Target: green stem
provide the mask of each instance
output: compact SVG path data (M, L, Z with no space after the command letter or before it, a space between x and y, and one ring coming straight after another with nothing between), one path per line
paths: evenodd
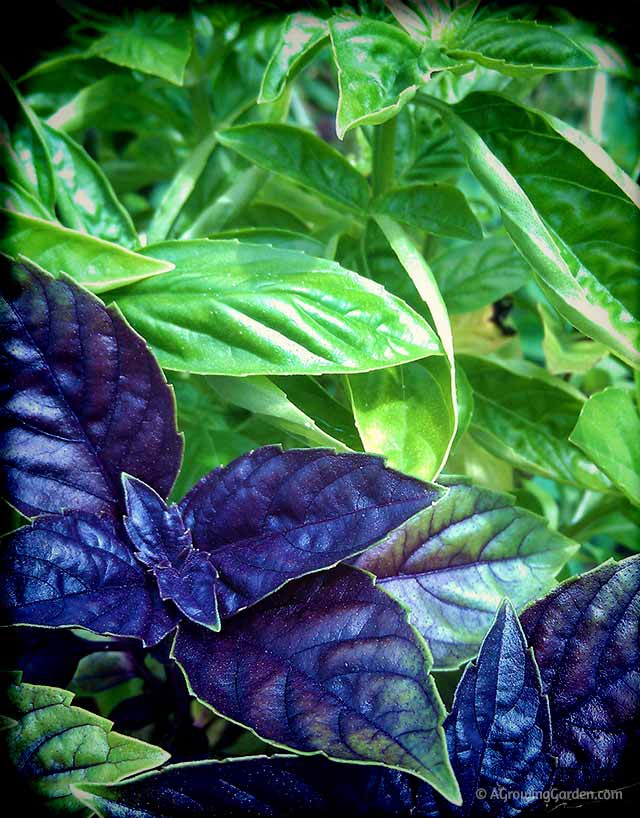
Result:
M218 232L244 209L264 184L269 174L266 170L256 167L251 167L243 172L231 186L207 208L203 211L186 232L182 235L180 239L191 239L205 236L212 233Z
M374 128L373 158L372 163L372 180L374 197L383 194L393 186L395 173L395 143L397 116Z

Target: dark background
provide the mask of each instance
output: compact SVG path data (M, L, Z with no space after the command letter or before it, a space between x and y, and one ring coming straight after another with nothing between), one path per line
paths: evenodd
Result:
M72 5L64 0L17 0L4 7L0 38L0 61L12 77L16 78L29 69L41 57L63 46L66 41L66 30L75 20L65 6ZM553 7L568 10L576 16L594 22L601 33L624 47L629 57L638 63L640 55L636 24L632 21L633 4L626 0L601 0L597 3L583 0L561 0L555 3L519 3L500 1L482 4L507 8L519 5L537 9L537 19L553 16ZM310 9L320 6L342 6L348 4L339 0L326 0L320 3L313 0L238 0L231 2L224 0L223 5L237 6L244 3L257 13L262 9L274 12ZM119 2L115 0L87 1L83 6L115 13L119 10L141 8L156 8L166 11L179 11L189 7L189 2ZM195 5L215 5L215 0L200 3L196 0ZM357 8L357 2L350 2L351 7Z

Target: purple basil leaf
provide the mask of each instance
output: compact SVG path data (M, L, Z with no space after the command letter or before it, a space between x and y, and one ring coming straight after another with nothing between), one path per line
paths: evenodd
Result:
M177 432L173 395L145 342L130 328L114 307L106 308L101 301L68 278L56 279L28 265L10 265L5 259L0 284L0 327L3 340L0 361L3 405L0 416L0 457L4 474L3 495L26 516L72 510L113 514L121 497L120 474L124 470L143 479L166 497L179 470L183 442Z
M209 553L193 549L190 531L185 527L179 508L175 505L167 505L157 493L143 482L128 475L123 475L123 482L127 515L124 520L126 531L136 550L135 555L144 565L149 567L157 582L161 598L172 601L185 616L197 623L215 630L220 630L216 591L217 573Z
M19 529L8 536L0 554L0 599L2 603L4 624L23 624L53 627L83 627L98 633L139 638L146 645L154 645L175 627L177 617L160 599L152 579L144 568L135 558L129 545L110 519L84 513L38 517L33 524Z
M158 772L139 776L114 785L82 784L78 794L86 804L105 818L191 818L210 818L215 815L226 818L323 818L333 815L393 817L412 815L413 793L419 780L392 770L377 769L366 766L338 764L324 759L277 755L269 757L199 762L168 766Z
M54 630L30 627L20 628L0 628L0 652L3 667L21 671L23 680L28 683L67 688L81 659L96 650L96 643L81 638L71 631L66 629Z
M451 762L462 791L463 804L460 808L444 803L441 797L435 794L442 815L469 816L489 815L495 818L517 815L531 808L537 801L536 793L542 792L549 785L555 762L550 750L551 728L548 699L543 694L539 671L532 653L527 644L516 614L510 603L505 602L500 609L493 625L483 642L477 660L468 664L457 688L452 710L444 723ZM424 786L420 792L417 805L418 814L429 813L430 794ZM511 792L509 799L491 796L502 788ZM477 790L485 790L485 798L477 798ZM522 793L522 797L513 797L515 792Z
M430 654L399 604L375 586L372 576L348 566L339 567L294 581L270 597L227 621L218 634L181 622L171 654L182 668L194 695L225 717L245 725L269 742L306 753L321 752L332 758L381 764L412 771L455 800L459 793L448 763L441 724L445 712L430 674Z
M377 575L379 585L409 608L412 623L427 640L437 669L450 669L475 656L503 599L508 598L518 610L544 595L554 583L554 577L577 548L576 544L549 528L543 518L515 506L513 496L470 485L452 477L446 495L389 534L383 541L358 556L352 563Z
M257 602L292 579L333 565L364 550L406 520L438 499L444 490L386 468L381 458L362 454L339 454L323 449L291 450L284 452L278 446L267 446L240 457L224 468L217 469L200 481L179 504L185 523L191 530L195 546L209 552L219 573L218 596L222 618L227 617Z
M554 785L560 789L590 789L626 783L637 778L637 753L640 737L640 556L634 556L616 563L609 562L592 571L566 581L550 594L526 610L521 617L522 625L537 659L545 691L549 698L553 728L553 751L560 761Z

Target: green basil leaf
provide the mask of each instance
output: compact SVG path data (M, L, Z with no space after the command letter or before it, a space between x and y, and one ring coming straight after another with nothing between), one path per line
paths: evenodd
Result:
M280 248L301 251L313 256L321 257L326 255L324 243L313 237L300 232L275 227L271 228L263 227L246 227L226 230L206 237L210 239L237 239L241 242L253 244L265 244Z
M0 207L18 213L35 216L42 219L48 220L52 219L51 215L42 204L28 189L16 182L8 184L0 181Z
M393 190L376 199L373 204L373 208L377 213L389 216L403 223L434 234L454 238L472 240L482 238L482 229L462 192L458 188L445 183L435 182L430 184L417 184Z
M13 258L25 257L56 277L65 272L79 283L95 292L103 292L150 276L154 276L172 269L171 263L134 252L107 241L34 217L0 209L5 225L5 232L0 241L0 250Z
M85 807L71 793L72 785L87 783L106 783L118 781L126 776L162 765L170 755L160 748L112 731L112 722L71 704L73 693L58 688L13 682L2 695L0 705L2 712L17 723L5 732L3 738L12 773L20 784L44 805L48 814L67 815L85 812Z
M456 419L451 397L451 373L447 361L441 357L358 375L350 375L348 379L356 424L366 451L383 455L387 464L391 467L424 480L432 480L439 472L446 460L456 428Z
M429 397L432 435L432 449L436 463L434 477L440 472L447 460L458 428L458 407L456 391L455 361L452 331L447 309L432 271L417 247L401 227L392 219L387 216L381 215L376 217L376 221L428 309L445 353L445 361L426 361L425 366L429 372L433 382L432 390ZM435 421L441 423L440 434L435 434ZM435 409L436 402L440 407ZM425 406L429 405L425 399Z
M379 124L395 116L404 105L413 98L420 84L427 79L428 75L422 76L418 69L418 60L421 50L420 46L396 26L371 19L352 15L338 15L329 19L329 28L335 61L338 72L339 96L336 124L337 135L341 140L347 131L358 125Z
M301 12L290 15L285 19L279 41L272 54L263 76L258 101L259 103L272 102L279 98L285 89L287 82L292 80L300 70L307 65L324 45L328 35L327 21L313 15Z
M221 400L243 408L260 417L277 428L303 439L309 446L330 447L340 451L350 451L349 447L338 439L326 433L307 415L288 398L287 394L268 378L264 376L237 378L209 376L206 382Z
M2 68L0 66L0 96L3 101L3 113L9 116L14 113L12 124L15 128L14 134L10 135L6 122L0 116L0 155L1 163L7 175L7 181L17 184L32 192L50 214L54 213L55 199L55 187L54 174L45 139L38 119Z
M286 442L276 430L266 424L252 421L248 412L232 406L222 404L201 376L188 376L183 373L167 372L168 379L174 389L177 407L178 427L184 438L184 451L182 467L171 494L172 501L177 502L206 474L220 466L224 466L246 452L259 446Z
M490 236L480 241L450 243L430 262L450 315L475 311L519 289L531 275L531 267L516 250L508 236L499 234Z
M286 394L288 399L315 422L317 426L330 436L339 440L352 450L362 451L362 445L348 401L342 380L330 375L322 379L306 376L274 376L270 379Z
M619 387L610 387L591 396L583 407L575 427L570 436L570 440L587 454L607 475L632 503L640 506L640 417L632 391Z
M640 264L637 207L640 197L637 187L599 150L592 150L592 143L574 139L575 132L542 113L527 109L504 97L487 94L472 94L455 107L455 114L445 106L438 106L459 140L471 170L494 197L502 210L503 220L511 238L538 275L544 293L560 314L586 335L602 343L631 366L640 367L640 302L636 280Z
M54 170L59 208L64 218L68 220L68 226L97 237L131 248L139 246L139 240L129 215L117 198L110 184L99 167L83 148L67 135L45 124L42 128L46 140Z
M172 15L155 11L147 11L136 10L133 15L122 19L110 20L105 34L94 43L87 52L88 56L98 56L115 64L160 77L179 86L183 84L186 66L190 56L192 47L190 27L185 20L177 19ZM105 24L100 26L104 30Z
M579 334L565 329L563 322L556 313L542 304L538 304L537 308L543 323L544 333L542 344L547 369L553 374L576 373L585 374L600 360L608 354L606 347Z
M252 123L222 131L219 135L220 143L263 168L281 175L317 193L329 201L359 212L367 209L369 197L368 185L365 178L339 153L320 138L305 130L289 125L273 123Z
M496 18L482 20L472 24L459 42L454 43L448 52L451 56L464 59L472 59L481 65L513 77L527 77L559 71L593 69L598 64L591 54L562 33L550 27L533 22Z
M175 269L154 286L151 280L138 282L114 294L118 304L133 327L149 342L163 367L183 371L216 375L311 374L367 371L442 353L440 343L428 324L406 305L379 286L329 261L294 251L230 241L195 240L163 243L145 249L143 253L175 263Z
M490 357L482 359L465 355L459 357L474 392L474 411L470 430L474 438L490 452L524 471L541 475L560 482L600 491L610 490L609 482L592 461L586 457L568 439L584 404L581 394L560 379L554 378L541 368L520 360L509 360Z

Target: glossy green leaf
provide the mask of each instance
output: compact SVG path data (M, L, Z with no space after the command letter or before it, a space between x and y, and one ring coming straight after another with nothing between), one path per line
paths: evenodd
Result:
M460 239L474 240L482 238L482 230L463 193L455 187L444 183L435 182L430 184L419 184L395 189L378 198L373 205L375 211L393 218L403 223L437 235Z
M55 202L55 186L53 170L45 139L38 119L1 67L0 68L0 98L3 102L2 111L3 116L11 117L11 125L15 130L11 135L4 119L0 118L0 161L8 181L19 184L34 194L48 212L53 214Z
M578 546L570 540L548 529L542 518L514 506L514 498L506 494L479 488L451 477L452 482L445 496L387 536L383 542L371 548L355 559L355 564L375 574L380 585L409 609L411 621L426 639L434 657L434 666L438 669L454 668L475 655L503 598L508 597L518 610L543 595L554 585L553 579Z
M65 272L79 283L96 292L103 292L119 286L171 270L173 265L169 262L133 252L110 242L33 217L1 210L5 224L5 233L0 241L0 250L13 258L23 256L55 276Z
M339 98L336 122L337 135L341 140L347 131L359 125L381 123L395 116L404 105L413 98L420 84L428 79L428 74L421 75L418 68L418 59L421 49L409 36L396 26L372 19L350 15L339 15L330 18L329 27L335 62L338 70Z
M54 168L59 209L68 226L99 238L131 248L139 246L139 241L131 218L117 198L110 184L97 164L82 147L67 135L43 123L43 131Z
M603 153L587 140L578 140L574 131L540 112L529 110L504 97L488 94L472 94L455 107L455 113L443 106L439 108L457 136L471 170L493 196L503 212L503 220L512 240L537 274L545 294L559 313L586 335L602 343L629 364L640 367L640 304L636 282L640 261L637 207L640 197L637 187Z
M389 466L424 480L431 480L437 475L446 459L455 430L456 420L451 399L451 374L447 361L441 357L348 377L356 423L366 451L383 455Z
M325 259L318 259L299 252L232 241L197 240L164 243L145 249L145 253L174 263L176 269L169 274L132 285L115 293L115 299L125 316L150 344L164 368L206 374L243 375L272 374L314 374L371 370L442 353L440 344L427 323L403 303L381 287Z
M133 15L123 19L110 21L108 29L103 36L93 43L88 52L88 56L97 56L119 65L159 77L178 85L183 83L186 66L190 56L192 47L190 27L184 19L177 19L172 15L155 11L136 10Z
M607 348L602 344L591 340L579 334L566 329L561 318L553 311L542 304L538 304L538 311L542 320L544 329L544 336L542 344L547 368L552 374L577 373L586 373L600 360L608 354Z
M387 216L379 216L375 219L428 309L445 353L445 359L441 361L429 361L424 363L434 382L430 390L432 405L431 416L437 418L441 425L438 443L433 450L441 456L433 477L437 476L448 458L458 427L458 408L456 392L455 361L452 331L446 306L432 271L421 253L405 231L392 219ZM440 408L435 410L435 401L440 402ZM447 445L441 446L445 439L448 439Z
M475 311L519 289L527 280L531 274L530 266L514 247L507 235L492 235L480 241L448 243L444 249L430 261L431 266L450 314L465 313Z
M307 64L324 45L328 35L327 22L314 15L300 12L290 15L285 19L279 41L271 56L262 80L258 102L262 103L274 101L280 97L289 81Z
M289 125L273 123L252 123L226 130L218 134L221 144L269 171L276 172L331 201L352 210L361 211L367 208L369 196L368 186L364 177L340 154L321 139L308 131Z
M18 213L35 216L42 219L49 220L52 218L46 209L38 199L27 189L18 183L8 184L0 181L0 207Z
M349 447L345 445L338 439L326 433L315 423L313 418L307 415L288 398L287 394L268 378L263 376L237 378L208 376L207 383L220 399L247 410L288 433L302 438L310 446L330 447L338 451L349 451Z
M106 783L118 781L126 776L154 768L164 763L170 756L164 750L131 737L111 732L112 722L71 704L74 694L57 688L28 684L12 683L2 697L0 710L18 723L3 734L6 751L17 783L31 794L46 809L47 814L68 815L84 811L84 807L71 793L70 786L85 783Z
M301 251L313 256L322 256L326 255L324 243L313 237L299 232L279 228L251 227L247 228L230 229L208 236L209 239L237 239L243 243L256 244L266 244L285 249Z
M483 66L514 77L527 77L559 71L569 71L591 69L597 65L592 55L561 32L548 26L540 25L536 22L498 18L489 18L473 23L459 42L453 43L448 52L451 56L473 60Z
M571 433L570 440L581 449L603 470L632 503L640 506L640 417L632 391L619 387L611 387L592 395L584 405L574 429Z
M601 491L609 491L609 483L598 467L575 446L568 439L584 404L583 396L563 381L552 377L541 368L524 361L493 358L480 358L464 355L460 359L474 392L474 413L470 429L474 438L490 452L524 471L545 476L560 482Z

